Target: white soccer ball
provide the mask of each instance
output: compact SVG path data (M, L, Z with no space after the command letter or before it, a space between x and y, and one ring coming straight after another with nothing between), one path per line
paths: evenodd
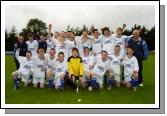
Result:
M83 100L79 99L78 98L78 102L81 102Z

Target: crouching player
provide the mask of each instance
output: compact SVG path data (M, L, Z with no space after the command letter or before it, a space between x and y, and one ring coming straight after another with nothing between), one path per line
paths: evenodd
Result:
M38 85L39 84L40 84L40 88L43 88L44 86L45 79L46 65L46 59L47 59L45 55L45 50L43 48L39 48L37 51L38 55L34 57L34 69L33 78L33 82L35 89Z
M58 89L60 87L61 90L64 90L64 86L65 82L64 81L65 75L67 71L67 63L64 59L64 53L63 52L59 52L58 55L58 60L56 61L55 70L55 79L54 77L55 88Z
M92 70L91 71L92 81L92 85L94 89L97 89L97 85L99 85L100 89L103 89L104 73L105 75L106 71L110 69L111 62L108 58L108 54L107 51L103 51L102 50L101 55L100 57L96 57L95 62L95 64Z
M112 54L109 56L111 60L111 67L108 78L108 90L112 90L111 89L114 83L116 86L116 87L120 87L120 75L121 77L120 72L120 66L121 62L123 59L123 58L120 52L120 46L118 45L117 44L114 48L114 54Z
M15 57L16 55L16 59L19 61L20 65L20 68L16 71L12 73L12 77L14 82L14 90L16 90L19 86L19 84L17 80L18 75L20 77L22 77L22 81L24 82L24 86L27 86L28 84L29 76L32 74L33 70L32 71L33 67L33 64L32 55L31 51L27 51L26 53L26 57L20 56L19 55L19 49L17 49L16 52Z
M55 55L56 53L54 48L51 48L49 51L49 55L47 55L47 74L48 86L49 88L53 88L54 87L53 83L54 85L53 81L54 83L55 72L55 68L56 60L57 60Z
M90 71L93 67L95 61L94 56L93 56L89 54L90 50L88 47L85 47L83 51L83 55L82 59L84 67L84 71L82 79L82 87L85 88L87 84L88 86L88 90L91 91L92 91L92 85L91 87L92 84Z
M67 65L68 63L69 78L66 78L67 83L73 87L73 89L77 90L75 91L77 92L79 91L78 87L78 83L80 79L81 80L83 73L83 65L81 57L79 57L79 52L77 48L73 48L72 51L72 56L68 58ZM76 84L75 82L76 80Z
M133 56L134 50L132 47L128 46L127 49L127 54L124 59L122 63L124 67L124 78L125 84L127 88L133 87L133 90L136 91L138 82L138 72L139 68L137 60L135 56Z

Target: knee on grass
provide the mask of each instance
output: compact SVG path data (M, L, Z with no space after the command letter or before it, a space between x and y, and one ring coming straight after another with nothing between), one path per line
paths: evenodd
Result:
M131 83L129 82L125 82L125 86L128 88L132 87L131 86Z
M116 84L115 82L116 87L120 87L120 82L116 81Z

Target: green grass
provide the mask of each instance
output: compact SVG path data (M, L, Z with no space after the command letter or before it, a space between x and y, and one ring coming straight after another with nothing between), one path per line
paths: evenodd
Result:
M144 69L143 73L144 77L144 87L138 87L137 92L134 92L122 86L121 88L114 88L110 91L106 90L106 89L90 92L86 89L81 89L79 93L76 93L69 88L66 88L66 90L62 92L59 90L50 90L46 87L43 89L37 88L33 88L32 85L31 85L26 88L23 85L23 83L21 83L21 88L18 90L14 91L13 86L14 88L13 82L11 78L11 74L15 69L15 64L13 60L12 56L6 55L5 60L5 76L6 74L5 81L5 103L8 104L78 104L79 102L76 100L81 99L83 100L79 104L154 104L155 102L155 55L153 54L149 54L149 57L147 61L144 61Z

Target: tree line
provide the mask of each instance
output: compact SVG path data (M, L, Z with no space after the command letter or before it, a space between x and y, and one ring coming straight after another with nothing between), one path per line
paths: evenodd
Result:
M5 50L8 51L13 51L14 45L17 41L17 39L18 35L22 35L26 41L27 39L27 35L29 32L33 32L35 39L39 39L39 37L42 33L42 35L46 35L48 34L47 29L47 24L43 21L39 19L35 18L36 19L30 19L27 24L25 28L22 29L20 33L18 33L16 28L14 25L11 29L9 33L6 28L5 31ZM150 50L155 50L155 26L150 29L148 29L144 26L139 25L135 24L131 29L125 29L123 33L123 35L131 35L134 29L142 29L141 34L145 39L147 43L149 51ZM95 28L94 25L91 25L90 28L85 25L84 25L81 27L75 27L75 28L68 25L66 29L66 31L71 31L73 32L75 36L81 36L82 32L87 30L89 35L93 34L90 32Z

